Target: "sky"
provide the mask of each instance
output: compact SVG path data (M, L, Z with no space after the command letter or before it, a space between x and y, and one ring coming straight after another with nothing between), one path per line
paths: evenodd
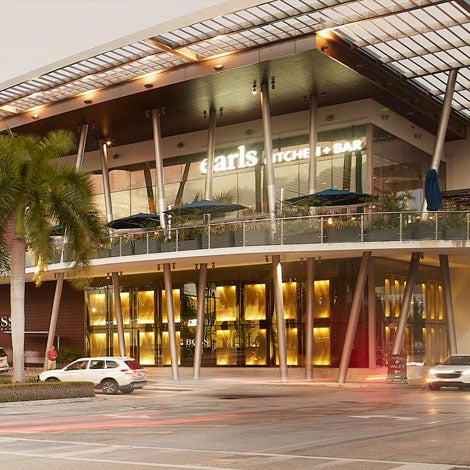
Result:
M0 90L19 82L39 75L64 65L97 53L151 36L150 32L168 31L169 27L179 27L187 14L196 20L202 19L197 15L207 16L207 12L202 11L208 8L216 8L223 4L239 5L254 2L219 0L2 0L2 26L0 30Z

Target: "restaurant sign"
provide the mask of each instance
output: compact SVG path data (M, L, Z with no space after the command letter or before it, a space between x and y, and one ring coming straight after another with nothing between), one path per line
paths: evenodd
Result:
M219 155L214 158L213 172L218 173L233 170L249 168L256 166L259 162L259 158L257 150L247 150L245 144L237 147L237 151L226 155ZM317 157L342 154L348 152L359 151L363 149L363 142L359 139L351 141L347 141L335 142L330 145L317 146L316 153ZM310 149L308 145L294 150L287 150L273 153L273 164L290 162L298 160L310 159ZM202 174L207 174L207 158L201 161L200 170Z

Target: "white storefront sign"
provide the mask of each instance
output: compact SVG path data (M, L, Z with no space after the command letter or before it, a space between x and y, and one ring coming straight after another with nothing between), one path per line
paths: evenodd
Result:
M218 173L233 170L249 168L255 166L260 162L257 150L247 150L244 144L237 148L238 151L227 155L219 155L214 158L213 172ZM317 146L316 153L317 157L340 154L348 152L357 151L363 149L363 142L357 138L357 140L332 143L331 147L327 145L323 146ZM273 153L273 161L275 164L307 159L310 159L310 150L308 145L297 150L289 150ZM202 174L207 174L207 158L201 161L200 170Z

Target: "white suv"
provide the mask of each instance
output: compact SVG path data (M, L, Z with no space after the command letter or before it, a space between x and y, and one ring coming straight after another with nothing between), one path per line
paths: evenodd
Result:
M3 349L3 348L0 347L0 371L4 371L9 370L8 358L7 355Z
M105 394L116 394L118 390L124 393L130 393L137 388L141 388L147 383L145 370L135 359L127 357L94 357L77 359L62 369L51 370L40 373L38 377L38 381L84 381L93 382L96 388L100 388Z
M454 354L447 357L441 362L430 369L426 381L430 390L438 390L442 387L457 387L461 389L466 387L470 387L470 354Z

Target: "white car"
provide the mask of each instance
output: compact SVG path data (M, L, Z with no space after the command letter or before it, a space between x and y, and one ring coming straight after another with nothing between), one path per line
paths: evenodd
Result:
M470 354L454 354L447 357L441 362L430 369L426 381L430 390L438 390L442 387L457 387L462 389L466 387L470 387Z
M5 371L9 370L8 358L7 355L3 349L3 348L0 347L0 371Z
M38 381L81 381L94 382L95 388L99 388L105 393L110 395L115 394L119 391L123 393L131 393L134 389L141 388L147 383L146 374L145 370L135 359L127 357L92 357L78 359L61 369L50 370L40 373L38 377Z

